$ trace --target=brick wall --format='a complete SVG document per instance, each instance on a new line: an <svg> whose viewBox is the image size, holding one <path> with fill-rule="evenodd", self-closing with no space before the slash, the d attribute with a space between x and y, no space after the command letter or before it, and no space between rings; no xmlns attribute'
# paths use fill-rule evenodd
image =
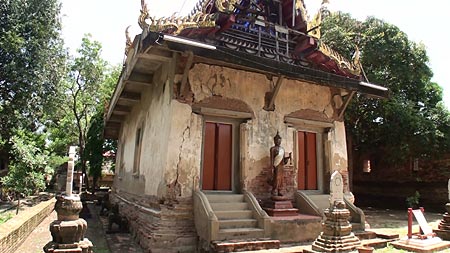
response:
<svg viewBox="0 0 450 253"><path fill-rule="evenodd" d="M11 253L15 251L29 234L41 223L43 219L47 217L53 210L56 199L52 198L53 199L40 203L35 206L30 208L25 211L19 212L19 215L14 217L6 222L0 226L0 253Z"/></svg>
<svg viewBox="0 0 450 253"><path fill-rule="evenodd" d="M272 179L272 172L270 166L262 169L258 176L253 179L248 186L248 190L253 193L258 200L263 200L271 198L271 193L272 187L270 183ZM286 166L284 170L284 183L285 191L283 194L289 198L293 198L296 188L296 181L297 177L293 166Z"/></svg>
<svg viewBox="0 0 450 253"><path fill-rule="evenodd" d="M385 165L379 160L371 158L371 173L364 173L362 169L362 161L356 160L353 172L353 192L355 195L357 204L364 206L375 206L397 208L406 208L406 198L413 195L417 190L420 194L420 205L423 205L426 209L430 207L439 211L444 211L445 203L449 201L447 183L450 176L450 157L446 157L442 159L433 161L420 159L416 167L411 159L404 164L396 166L391 166Z"/></svg>
<svg viewBox="0 0 450 253"><path fill-rule="evenodd" d="M111 197L113 202L119 203L119 207L120 213L128 218L131 232L136 241L146 250L153 252L195 252L197 247L197 234L195 229L192 198L171 200L172 201L165 200L152 196L140 196L121 191L120 193L114 192Z"/></svg>

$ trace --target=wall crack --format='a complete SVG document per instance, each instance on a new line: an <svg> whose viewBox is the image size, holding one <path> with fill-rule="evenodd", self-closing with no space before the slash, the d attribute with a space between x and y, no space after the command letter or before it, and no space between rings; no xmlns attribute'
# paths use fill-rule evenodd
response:
<svg viewBox="0 0 450 253"><path fill-rule="evenodd" d="M181 186L179 182L181 161L182 157L183 147L187 138L190 136L190 126L187 126L184 130L182 136L182 140L180 146L179 145L178 159L176 167L176 177L174 183L172 184L174 192L173 193L174 196L172 197L181 196Z"/></svg>

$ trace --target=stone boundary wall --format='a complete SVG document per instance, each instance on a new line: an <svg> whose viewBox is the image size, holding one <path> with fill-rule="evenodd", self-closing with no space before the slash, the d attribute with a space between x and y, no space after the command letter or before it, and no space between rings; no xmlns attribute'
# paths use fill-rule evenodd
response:
<svg viewBox="0 0 450 253"><path fill-rule="evenodd" d="M448 201L448 197L447 182L394 182L380 181L376 182L366 181L353 181L353 193L355 196L355 204L360 207L364 207L369 206L374 207L398 209L402 210L407 208L406 202L406 198L414 195L417 190L420 194L419 205L424 207L425 210L429 209L441 212L445 212L445 205Z"/></svg>
<svg viewBox="0 0 450 253"><path fill-rule="evenodd" d="M54 205L57 199L53 198L47 201L42 202L37 205L30 208L25 212L20 213L19 210L19 215L12 218L5 223L0 226L0 253L13 253L30 233L54 210Z"/></svg>

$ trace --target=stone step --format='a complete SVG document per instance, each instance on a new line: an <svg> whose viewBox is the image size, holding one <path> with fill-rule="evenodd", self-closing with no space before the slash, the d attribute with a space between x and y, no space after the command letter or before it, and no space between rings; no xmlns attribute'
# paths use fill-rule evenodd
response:
<svg viewBox="0 0 450 253"><path fill-rule="evenodd" d="M248 219L253 218L253 212L250 210L232 210L230 211L215 211L215 213L216 215L219 220L224 220L243 219Z"/></svg>
<svg viewBox="0 0 450 253"><path fill-rule="evenodd" d="M284 216L297 216L298 214L298 209L296 208L281 209L265 208L264 210L266 211L269 216L279 217Z"/></svg>
<svg viewBox="0 0 450 253"><path fill-rule="evenodd" d="M212 203L220 203L239 202L244 202L244 195L242 194L206 194L206 196L209 202Z"/></svg>
<svg viewBox="0 0 450 253"><path fill-rule="evenodd" d="M248 203L244 202L232 202L228 203L210 203L211 206L214 211L221 211L238 210L249 210L249 208Z"/></svg>
<svg viewBox="0 0 450 253"><path fill-rule="evenodd" d="M387 247L388 243L392 242L394 240L390 240L379 238L376 238L372 239L365 239L361 240L361 245L366 246L368 246L376 248L383 248Z"/></svg>
<svg viewBox="0 0 450 253"><path fill-rule="evenodd" d="M220 229L235 228L256 228L258 224L256 219L234 219L230 220L219 220L219 227Z"/></svg>
<svg viewBox="0 0 450 253"><path fill-rule="evenodd" d="M214 252L231 252L252 251L260 250L279 249L280 247L280 240L272 240L268 238L266 239L256 239L240 240L218 241L212 241L212 247Z"/></svg>
<svg viewBox="0 0 450 253"><path fill-rule="evenodd" d="M361 240L373 239L377 238L377 234L376 233L372 231L367 231L368 230L364 231L358 231L354 232L355 236L356 236ZM353 225L355 223L352 223L352 227ZM352 228L353 230L353 227Z"/></svg>
<svg viewBox="0 0 450 253"><path fill-rule="evenodd" d="M219 240L244 239L242 238L260 238L264 237L264 229L256 228L231 228L227 229L221 229L219 230L219 234L218 236Z"/></svg>
<svg viewBox="0 0 450 253"><path fill-rule="evenodd" d="M393 240L399 239L399 235L400 234L396 233L391 232L391 233L384 231L383 232L377 231L376 233L377 237L384 239Z"/></svg>

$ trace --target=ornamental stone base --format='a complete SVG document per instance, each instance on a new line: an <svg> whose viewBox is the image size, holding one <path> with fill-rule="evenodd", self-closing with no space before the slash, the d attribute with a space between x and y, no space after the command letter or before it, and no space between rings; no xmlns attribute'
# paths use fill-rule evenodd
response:
<svg viewBox="0 0 450 253"><path fill-rule="evenodd" d="M326 218L322 225L323 231L313 243L312 246L312 250L318 252L349 252L355 250L356 247L361 245L360 241L352 232L352 227L348 220L350 214L349 210L345 208L345 203L338 203L333 208L324 210Z"/></svg>
<svg viewBox="0 0 450 253"><path fill-rule="evenodd" d="M50 225L50 230L52 237L52 241L48 243L44 246L44 252L49 253L57 252L72 253L78 252L85 253L92 253L93 244L86 238L84 238L87 228L87 222L78 216L82 208L82 204L78 195L67 196L61 195L57 197L57 201L55 205L55 209L57 213L58 220L53 221Z"/></svg>
<svg viewBox="0 0 450 253"><path fill-rule="evenodd" d="M63 244L52 242L54 241L47 243L44 247L44 252L53 253L60 253L58 252L65 253L92 253L93 244L86 238L85 239L76 243L70 244Z"/></svg>
<svg viewBox="0 0 450 253"><path fill-rule="evenodd" d="M439 237L444 240L450 240L450 203L447 203L445 207L446 208L446 212L443 216L443 218L440 222L438 226L438 229L433 230L437 235Z"/></svg>

